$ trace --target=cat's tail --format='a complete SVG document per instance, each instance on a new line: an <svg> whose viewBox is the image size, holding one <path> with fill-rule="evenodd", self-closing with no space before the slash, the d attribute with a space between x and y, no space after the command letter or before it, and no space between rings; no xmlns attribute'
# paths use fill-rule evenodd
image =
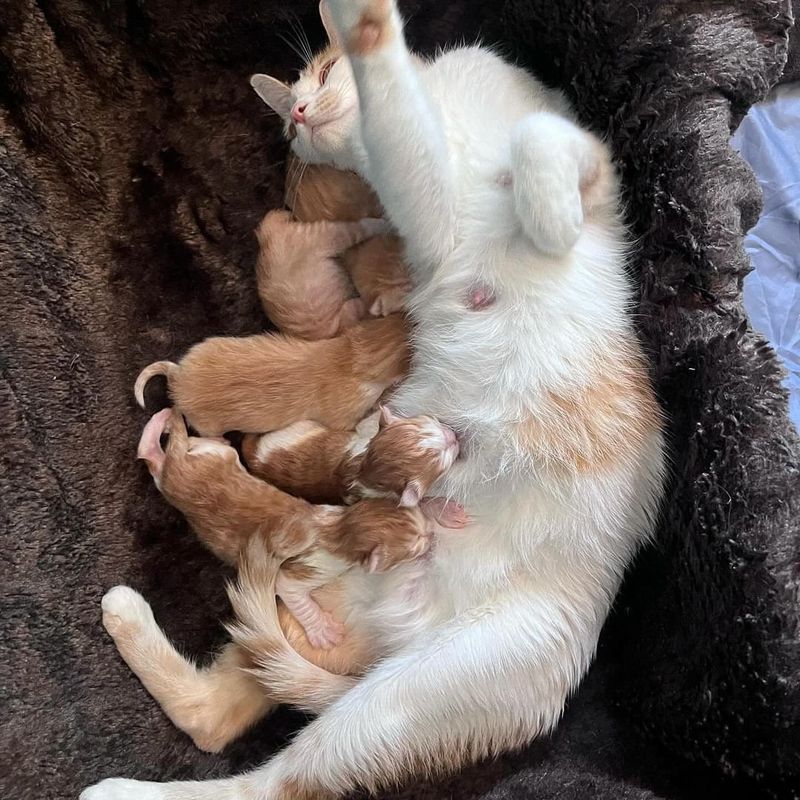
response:
<svg viewBox="0 0 800 800"><path fill-rule="evenodd" d="M141 408L145 408L144 391L146 386L150 379L158 375L165 375L168 383L171 377L178 368L177 364L171 361L165 360L152 363L143 369L137 378L134 387L134 393L136 401Z"/></svg>
<svg viewBox="0 0 800 800"><path fill-rule="evenodd" d="M319 713L354 686L357 680L352 676L334 674L310 662L293 649L285 637L279 621L276 600L276 580L282 563L267 551L262 536L253 536L239 561L238 581L228 586L228 593L237 621L227 626L234 641L249 653L255 665L250 671L263 685L273 699L311 713Z"/></svg>

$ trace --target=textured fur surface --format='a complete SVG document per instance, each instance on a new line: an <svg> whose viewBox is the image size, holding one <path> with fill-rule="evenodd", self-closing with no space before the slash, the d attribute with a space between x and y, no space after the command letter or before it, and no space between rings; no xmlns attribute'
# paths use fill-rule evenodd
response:
<svg viewBox="0 0 800 800"><path fill-rule="evenodd" d="M230 2L179 13L171 3L94 11L91 5L65 0L42 7L7 1L1 35L3 184L0 190L4 428L2 492L8 542L4 544L4 642L2 748L16 768L0 775L5 795L74 798L79 788L104 773L183 778L226 774L254 763L282 743L297 719L280 712L220 757L202 754L157 711L100 628L99 598L109 586L123 581L143 590L167 630L189 652L203 654L223 638L208 633L225 609L218 568L163 503L131 458L143 417L129 399L129 384L142 364L168 354L177 359L189 344L211 333L255 333L261 326L253 277L256 243L251 233L266 207L280 205L282 182L278 126L261 108L243 78L253 67L276 72L294 67L280 38L279 3L252 8ZM410 3L410 39L422 49L481 32L569 91L584 120L609 134L623 169L634 233L639 236L640 322L670 422L674 480L656 541L628 580L601 643L598 659L554 736L519 755L481 766L443 783L412 786L401 796L419 798L604 798L788 796L797 784L798 687L797 616L797 444L788 427L773 356L743 325L738 286L746 264L738 232L753 221L759 202L750 175L726 145L732 122L780 76L789 21L787 3L552 3L512 0L498 9L475 3ZM317 41L316 3L295 6ZM220 590L200 595L188 588L196 579Z"/></svg>

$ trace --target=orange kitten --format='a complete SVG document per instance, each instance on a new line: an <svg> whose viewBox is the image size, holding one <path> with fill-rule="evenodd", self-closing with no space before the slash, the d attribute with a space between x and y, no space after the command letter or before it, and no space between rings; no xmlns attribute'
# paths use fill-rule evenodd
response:
<svg viewBox="0 0 800 800"><path fill-rule="evenodd" d="M404 418L383 405L379 413L365 420L354 434L331 430L310 421L300 422L281 430L259 436L248 434L242 442L242 451L249 469L259 477L290 493L307 498L325 498L327 502L353 501L361 497L389 497L405 507L418 505L433 484L449 469L460 451L453 429L428 416ZM448 515L444 516L445 507L426 500L424 509L436 507L439 514L437 521L446 526L461 527L466 519L456 504L447 504Z"/></svg>
<svg viewBox="0 0 800 800"><path fill-rule="evenodd" d="M314 505L285 493L246 472L234 448L221 438L189 437L182 415L172 409L164 409L149 420L139 442L138 457L145 460L158 488L167 500L184 514L200 540L221 559L235 566L251 537L259 536L270 553L288 560L276 592L304 629L312 646L328 648L338 643L344 635L343 627L324 612L310 596L311 591L360 563L372 571L385 571L406 560L417 558L429 548L432 526L418 508L398 507L395 500L374 497L351 506ZM161 447L160 436L168 430L170 435L166 450Z"/></svg>
<svg viewBox="0 0 800 800"><path fill-rule="evenodd" d="M171 398L186 416L192 427L202 434L212 436L235 430L260 433L278 429L307 417L335 429L350 430L373 408L384 391L404 378L409 366L408 322L398 314L382 319L361 321L334 339L306 341L276 334L210 338L192 347L180 362L160 361L147 366L137 378L134 391L138 404L144 408L144 389L149 379L159 374L167 377Z"/></svg>
<svg viewBox="0 0 800 800"><path fill-rule="evenodd" d="M355 221L367 217L383 216L381 206L373 192L355 173L336 169L326 165L299 165L295 157L290 155L286 184L286 201L297 219L304 222L323 220ZM402 256L402 246L399 237L382 234L344 252L342 262L369 313L374 316L384 316L400 310L411 288L408 272Z"/></svg>
<svg viewBox="0 0 800 800"><path fill-rule="evenodd" d="M386 230L386 223L381 220L368 218L357 222L319 222L307 223L294 221L287 211L272 211L265 216L257 230L260 250L257 267L258 290L265 312L281 332L307 339L332 338L365 315L364 301L354 297L352 284L335 257L347 249Z"/></svg>

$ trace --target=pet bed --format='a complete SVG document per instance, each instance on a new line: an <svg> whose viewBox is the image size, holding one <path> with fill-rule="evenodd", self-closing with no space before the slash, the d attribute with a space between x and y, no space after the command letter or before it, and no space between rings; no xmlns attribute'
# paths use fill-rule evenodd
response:
<svg viewBox="0 0 800 800"><path fill-rule="evenodd" d="M99 599L110 586L125 582L144 592L169 635L188 653L207 656L223 639L225 570L196 542L133 457L145 415L133 405L131 386L140 368L156 358L175 357L206 335L250 333L264 328L252 277L256 246L252 231L264 211L281 203L285 151L278 125L246 84L250 71L289 77L300 62L283 40L299 24L315 45L322 41L315 0L96 2L89 0L2 0L0 11L0 358L2 589L0 681L0 795L17 800L74 800L82 787L111 774L146 779L201 778L240 772L276 751L304 720L288 710L273 715L221 755L202 754L167 720L121 660L100 624ZM789 1L539 0L408 0L409 41L424 53L444 44L481 37L569 93L585 122L610 138L624 178L629 220L634 237L637 316L668 423L672 474L655 540L632 568L602 636L597 659L553 736L439 782L420 782L385 797L459 800L795 797L800 789L800 646L798 635L800 564L800 453L774 353L747 325L740 294L748 263L740 237L757 219L761 200L751 172L729 146L729 136L747 109L781 78L793 19Z"/></svg>

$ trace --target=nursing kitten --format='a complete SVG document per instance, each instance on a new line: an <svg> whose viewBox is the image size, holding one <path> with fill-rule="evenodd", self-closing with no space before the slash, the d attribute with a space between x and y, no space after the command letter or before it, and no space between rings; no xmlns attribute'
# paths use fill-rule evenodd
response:
<svg viewBox="0 0 800 800"><path fill-rule="evenodd" d="M401 506L418 505L430 488L452 464L458 453L458 443L453 430L427 415L406 419L383 405L379 412L364 420L353 434L336 431L309 421L300 422L281 430L259 436L247 434L242 441L242 451L249 470L260 478L292 494L321 502L352 502L361 497L394 497Z"/></svg>
<svg viewBox="0 0 800 800"><path fill-rule="evenodd" d="M430 545L431 526L415 502L399 508L395 498L370 498L351 506L313 505L304 500L288 495L245 471L234 448L223 440L188 436L182 415L173 409L164 409L149 420L139 442L138 457L145 460L158 488L167 501L183 513L200 540L223 561L236 565L245 546L254 536L263 539L266 550L287 563L278 582L277 593L304 629L309 640L314 647L331 647L342 639L345 630L319 608L310 595L311 591L339 576L356 563L373 572L385 571L406 560L420 557ZM439 478L453 463L454 451L442 428L428 424L420 432L419 441L425 440L425 456L416 459L421 473L410 476L410 481L425 480L430 473ZM386 467L398 454L390 442L372 442L370 450L373 461ZM170 436L166 451L161 448L160 437L168 429ZM358 474L367 486L372 482L368 472ZM440 445L427 447L431 434L438 438Z"/></svg>
<svg viewBox="0 0 800 800"><path fill-rule="evenodd" d="M384 231L387 225L380 219L366 219L356 222L322 222L306 223L294 221L288 211L277 210L267 213L256 231L260 247L256 271L258 291L264 309L271 322L283 333L311 340L332 338L362 318L366 312L364 300L353 296L352 284L335 258L344 251Z"/></svg>
<svg viewBox="0 0 800 800"><path fill-rule="evenodd" d="M354 172L338 170L325 165L301 165L291 153L286 180L286 203L299 221L335 220L356 221L366 217L380 216L383 212L373 192ZM344 267L370 315L383 316L402 310L404 303L412 288L407 268L403 260L401 240L396 236L385 234L370 239L346 251L340 258Z"/></svg>
<svg viewBox="0 0 800 800"><path fill-rule="evenodd" d="M210 782L139 783L120 779L104 781L84 793L83 800L120 800L139 790L152 800L340 798L360 787L370 791L519 747L553 729L594 656L597 640L626 567L651 532L662 494L664 467L662 422L630 316L631 293L626 271L626 236L618 209L619 190L607 147L577 124L565 98L491 52L478 47L454 47L422 65L407 49L394 0L331 0L322 12L330 38L348 54L288 87L276 81L262 94L293 129L292 149L302 160L355 170L374 188L394 229L401 235L415 287L407 305L414 322L414 357L409 376L393 393L390 404L405 416L428 414L455 427L462 447L461 458L431 491L461 503L474 522L455 535L439 528L428 556L378 576L352 570L342 577L332 611L371 643L377 661L354 685L317 671L309 695L321 713L266 765L244 775ZM259 674L281 691L304 666L288 660L274 605L265 601L249 617L262 630ZM477 282L490 304L478 310L464 302ZM141 605L115 603L117 615L134 616Z"/></svg>
<svg viewBox="0 0 800 800"><path fill-rule="evenodd" d="M210 338L192 347L180 362L161 361L148 365L137 378L134 391L138 404L144 408L144 391L148 381L158 375L166 375L170 396L194 429L204 436L218 436L233 430L256 433L282 428L301 419L310 419L335 429L350 430L372 409L386 390L401 380L407 372L410 358L408 322L399 314L380 319L363 320L333 339L306 341L277 334Z"/></svg>

